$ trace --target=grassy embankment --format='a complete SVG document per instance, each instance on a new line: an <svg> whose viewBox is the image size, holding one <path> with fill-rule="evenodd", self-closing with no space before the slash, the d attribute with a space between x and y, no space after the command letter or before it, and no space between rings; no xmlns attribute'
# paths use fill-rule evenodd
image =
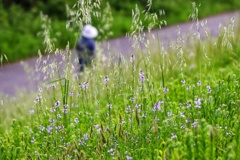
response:
<svg viewBox="0 0 240 160"><path fill-rule="evenodd" d="M142 26L141 19L138 19L140 12L134 10L132 29L130 34L136 43L136 53L132 53L132 56L123 58L122 63L115 63L109 58L99 67L99 59L93 64L93 68L86 72L80 80L72 75L72 63L67 59L71 57L71 53L67 47L68 54L53 52L66 57L64 75L60 76L56 75L59 63L53 60L51 64L44 66L51 80L40 88L34 101L27 95L13 102L2 99L0 125L1 123L0 150L0 159L58 159L155 159L240 159L240 128L239 115L240 111L239 86L239 63L240 49L238 43L240 38L239 31L233 29L234 21L229 21L217 38L209 37L204 40L200 40L196 33L188 35L189 42L187 45L180 39L168 49L163 49L160 42L156 44L145 43L147 38L141 34ZM22 114L15 115L15 120L11 121L11 115L18 109ZM152 19L151 15L144 13L145 18ZM140 50L142 44L148 50ZM51 49L52 44L48 44L46 49ZM196 14L193 18L197 19Z"/></svg>

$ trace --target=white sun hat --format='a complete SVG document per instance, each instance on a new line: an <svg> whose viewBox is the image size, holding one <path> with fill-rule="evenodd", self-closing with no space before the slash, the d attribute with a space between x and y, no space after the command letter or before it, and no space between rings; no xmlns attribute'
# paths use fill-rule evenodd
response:
<svg viewBox="0 0 240 160"><path fill-rule="evenodd" d="M89 24L88 24L84 26L82 32L82 36L86 37L87 38L95 38L98 34L98 32L96 28Z"/></svg>

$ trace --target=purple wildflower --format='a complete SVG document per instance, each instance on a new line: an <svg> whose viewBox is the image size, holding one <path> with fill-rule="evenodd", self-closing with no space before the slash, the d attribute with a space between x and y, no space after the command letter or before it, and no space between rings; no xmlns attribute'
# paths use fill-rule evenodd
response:
<svg viewBox="0 0 240 160"><path fill-rule="evenodd" d="M212 92L211 87L209 85L205 87L207 88L209 94Z"/></svg>
<svg viewBox="0 0 240 160"><path fill-rule="evenodd" d="M200 98L196 98L194 102L195 104L195 108L201 108L201 105L200 107L201 103L201 99Z"/></svg>
<svg viewBox="0 0 240 160"><path fill-rule="evenodd" d="M49 125L46 129L48 133L51 133L52 127L50 126Z"/></svg>
<svg viewBox="0 0 240 160"><path fill-rule="evenodd" d="M142 83L143 83L145 79L144 74L142 70L140 70L139 75L141 84Z"/></svg>
<svg viewBox="0 0 240 160"><path fill-rule="evenodd" d="M34 113L34 110L29 110L29 113L32 114Z"/></svg>
<svg viewBox="0 0 240 160"><path fill-rule="evenodd" d="M89 137L88 134L84 134L84 139L87 141Z"/></svg>
<svg viewBox="0 0 240 160"><path fill-rule="evenodd" d="M198 81L197 84L199 86L201 86L201 81Z"/></svg>
<svg viewBox="0 0 240 160"><path fill-rule="evenodd" d="M132 160L132 157L127 155L126 158L128 160Z"/></svg>
<svg viewBox="0 0 240 160"><path fill-rule="evenodd" d="M132 55L130 58L130 62L133 62L135 59L136 58Z"/></svg>
<svg viewBox="0 0 240 160"><path fill-rule="evenodd" d="M164 87L163 90L165 96L168 91L168 88Z"/></svg>
<svg viewBox="0 0 240 160"><path fill-rule="evenodd" d="M78 118L75 118L74 121L77 125L79 122Z"/></svg>
<svg viewBox="0 0 240 160"><path fill-rule="evenodd" d="M104 84L107 84L109 82L109 78L106 76L104 79Z"/></svg>
<svg viewBox="0 0 240 160"><path fill-rule="evenodd" d="M186 81L185 80L181 80L182 85L183 87L186 83Z"/></svg>
<svg viewBox="0 0 240 160"><path fill-rule="evenodd" d="M54 105L57 109L59 107L61 103L59 102L61 101L57 101L57 103L56 101Z"/></svg>
<svg viewBox="0 0 240 160"><path fill-rule="evenodd" d="M162 111L161 104L165 103L163 101L159 101L155 103L152 109L153 112L157 111L155 110Z"/></svg>

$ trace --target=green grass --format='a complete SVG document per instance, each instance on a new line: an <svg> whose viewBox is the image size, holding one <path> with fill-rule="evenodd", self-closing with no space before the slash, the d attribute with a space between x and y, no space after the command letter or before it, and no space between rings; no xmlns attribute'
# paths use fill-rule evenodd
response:
<svg viewBox="0 0 240 160"><path fill-rule="evenodd" d="M192 43L176 45L164 51L159 43L138 43L142 39L147 39L141 33L141 24L135 17L132 32L138 33L130 36L137 36L136 42L138 46L132 56L123 57L121 63L114 63L110 57L101 63L102 53L98 52L98 56L92 67L78 77L73 72L74 64L70 60L72 54L67 46L66 53L52 52L57 55L65 56L65 61L59 62L54 60L43 66L37 66L46 69L46 75L51 79L42 85L35 99L25 93L13 100L9 97L2 96L0 100L0 159L175 159L239 159L240 147L240 126L239 115L240 111L239 68L240 49L238 45L239 39L239 31L232 30L232 23L227 24L228 33L233 33L234 37L230 36L223 31L216 39L212 37L202 40L195 37L189 37ZM61 63L65 65L65 72L61 76L57 74ZM141 45L145 45L148 50L141 50ZM50 50L52 44L47 44Z"/></svg>

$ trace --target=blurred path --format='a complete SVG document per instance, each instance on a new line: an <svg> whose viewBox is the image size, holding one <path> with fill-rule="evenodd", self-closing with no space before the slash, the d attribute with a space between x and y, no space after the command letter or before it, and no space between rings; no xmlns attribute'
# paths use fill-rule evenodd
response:
<svg viewBox="0 0 240 160"><path fill-rule="evenodd" d="M231 18L235 18L235 25L238 25L240 21L239 20L240 16L240 11L237 12L227 13L214 16L201 20L199 20L200 23L207 22L203 27L196 28L196 22L190 22L172 26L166 27L159 30L155 30L150 33L156 36L158 33L161 44L166 47L170 45L170 43L176 40L178 36L178 27L182 36L186 35L191 32L197 33L198 31L203 39L205 35L205 30L207 30L211 35L216 37L219 32L219 25L222 24L222 26L230 22ZM0 97L1 93L12 96L14 96L17 89L33 90L37 90L37 82L33 80L28 79L29 75L24 69L23 65L19 62L11 64L7 64L3 66L0 66ZM107 55L112 54L116 54L121 53L126 56L132 55L134 51L132 47L132 42L128 39L130 38L123 37L114 39L101 43L104 49L103 53ZM26 68L34 68L36 63L37 57L35 58L28 59L24 61L24 65L30 66ZM110 49L108 51L107 46L110 46Z"/></svg>

